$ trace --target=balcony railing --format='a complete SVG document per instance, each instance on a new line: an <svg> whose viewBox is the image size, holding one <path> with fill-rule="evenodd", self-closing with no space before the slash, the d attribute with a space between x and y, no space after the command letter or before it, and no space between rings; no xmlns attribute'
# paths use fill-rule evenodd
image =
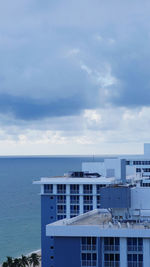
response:
<svg viewBox="0 0 150 267"><path fill-rule="evenodd" d="M97 261L95 260L90 260L92 261L88 260L83 260L82 263L81 267L82 266L83 267L87 266L85 267L97 266Z"/></svg>
<svg viewBox="0 0 150 267"><path fill-rule="evenodd" d="M66 212L66 210L58 209L57 212L59 214L65 214Z"/></svg>
<svg viewBox="0 0 150 267"><path fill-rule="evenodd" d="M96 249L96 245L84 245L83 243L82 247L82 251L95 251Z"/></svg>
<svg viewBox="0 0 150 267"><path fill-rule="evenodd" d="M84 189L83 192L85 194L92 194L92 190Z"/></svg>
<svg viewBox="0 0 150 267"><path fill-rule="evenodd" d="M71 204L79 204L79 199L77 200L72 199L74 200L72 200L71 198L70 203Z"/></svg>
<svg viewBox="0 0 150 267"><path fill-rule="evenodd" d="M66 199L57 199L57 204L66 204Z"/></svg>
<svg viewBox="0 0 150 267"><path fill-rule="evenodd" d="M143 251L143 246L139 246L135 245L136 246L130 245L132 246L128 245L127 248L128 251L138 251L136 252L140 251L139 252Z"/></svg>
<svg viewBox="0 0 150 267"><path fill-rule="evenodd" d="M120 247L119 245L104 245L104 251L119 251Z"/></svg>
<svg viewBox="0 0 150 267"><path fill-rule="evenodd" d="M57 194L66 194L66 190L64 189L58 189L57 192Z"/></svg>
<svg viewBox="0 0 150 267"><path fill-rule="evenodd" d="M143 267L143 262L128 262L127 267Z"/></svg>
<svg viewBox="0 0 150 267"><path fill-rule="evenodd" d="M93 201L91 200L84 200L83 202L84 204L88 204L92 205Z"/></svg>
<svg viewBox="0 0 150 267"><path fill-rule="evenodd" d="M104 262L104 267L120 267L120 262L114 261L116 262Z"/></svg>
<svg viewBox="0 0 150 267"><path fill-rule="evenodd" d="M71 190L70 188L70 194L79 194L79 190Z"/></svg>

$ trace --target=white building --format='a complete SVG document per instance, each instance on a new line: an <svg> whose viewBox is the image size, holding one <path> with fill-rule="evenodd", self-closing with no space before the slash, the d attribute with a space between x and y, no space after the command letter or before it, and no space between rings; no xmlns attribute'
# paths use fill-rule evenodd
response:
<svg viewBox="0 0 150 267"><path fill-rule="evenodd" d="M143 155L129 156L120 156L113 158L106 158L105 157L103 161L96 161L96 157L92 162L84 162L82 165L82 170L85 171L93 172L97 172L103 176L108 177L116 176L116 179L119 179L121 175L121 166L120 162L122 158L126 160L126 174L128 177L130 176L138 178L145 177L149 178L150 176L150 144L144 144L144 153Z"/></svg>

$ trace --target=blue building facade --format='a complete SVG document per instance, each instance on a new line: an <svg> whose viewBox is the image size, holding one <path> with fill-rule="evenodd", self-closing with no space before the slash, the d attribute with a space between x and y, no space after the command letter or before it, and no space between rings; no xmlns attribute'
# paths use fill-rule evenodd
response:
<svg viewBox="0 0 150 267"><path fill-rule="evenodd" d="M53 196L45 195L41 195L41 239L42 257L42 266L50 266L51 263L52 265L54 255L54 251L53 249L54 245L54 241L53 237L47 237L46 234L46 224L52 223L52 222L56 221L56 196L52 195Z"/></svg>
<svg viewBox="0 0 150 267"><path fill-rule="evenodd" d="M46 235L53 234L54 236L54 256L53 267L59 267L63 266L68 267L89 267L93 266L98 267L146 267L150 266L150 256L149 252L150 248L150 228L148 228L146 232L144 224L135 221L130 227L129 222L121 222L116 228L116 222L112 223L111 215L105 214L99 210L96 210L88 213L82 218L82 216L77 216L74 220L70 219L47 225ZM104 223L104 217L105 219L105 226Z"/></svg>
<svg viewBox="0 0 150 267"><path fill-rule="evenodd" d="M54 262L54 249L55 245L53 236L46 237L46 225L65 218L72 218L83 213L90 211L96 208L100 208L100 192L101 188L105 186L105 183L103 183L103 179L99 178L80 178L73 177L75 178L66 178L62 177L60 178L48 178L46 181L45 179L40 181L41 187L41 239L42 261L42 267L53 266Z"/></svg>
<svg viewBox="0 0 150 267"><path fill-rule="evenodd" d="M93 266L101 267L102 265L102 258L101 249L100 238L90 237L54 237L55 250L54 255L54 265L52 266L58 267L63 266L68 267Z"/></svg>

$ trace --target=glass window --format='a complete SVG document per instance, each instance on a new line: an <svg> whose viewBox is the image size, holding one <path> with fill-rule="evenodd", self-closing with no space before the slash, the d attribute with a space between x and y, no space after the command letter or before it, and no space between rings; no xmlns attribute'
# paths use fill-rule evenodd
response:
<svg viewBox="0 0 150 267"><path fill-rule="evenodd" d="M117 237L107 237L105 238L104 239L104 251L119 251L120 247L120 239Z"/></svg>
<svg viewBox="0 0 150 267"><path fill-rule="evenodd" d="M73 204L79 204L79 196L73 195L74 196L70 196L70 203Z"/></svg>
<svg viewBox="0 0 150 267"><path fill-rule="evenodd" d="M66 205L57 205L57 213L62 214L62 213L66 213Z"/></svg>
<svg viewBox="0 0 150 267"><path fill-rule="evenodd" d="M84 205L83 209L84 213L85 213L92 210L93 209L93 205Z"/></svg>
<svg viewBox="0 0 150 267"><path fill-rule="evenodd" d="M62 204L60 203L65 204L66 204L66 196L62 195L58 195L60 196L57 196L57 204Z"/></svg>
<svg viewBox="0 0 150 267"><path fill-rule="evenodd" d="M58 185L57 186L57 193L60 194L65 194L66 192L66 185L62 184L63 185L60 184Z"/></svg>
<svg viewBox="0 0 150 267"><path fill-rule="evenodd" d="M92 204L93 202L93 196L84 196L83 199L83 203L86 204Z"/></svg>
<svg viewBox="0 0 150 267"><path fill-rule="evenodd" d="M79 185L77 184L72 184L74 185L70 185L70 194L79 194Z"/></svg>
<svg viewBox="0 0 150 267"><path fill-rule="evenodd" d="M53 185L51 184L44 184L44 193L53 193Z"/></svg>
<svg viewBox="0 0 150 267"><path fill-rule="evenodd" d="M93 266L97 266L97 256L96 252L97 248L97 239L94 237L82 237L81 240L81 252L82 250L81 257L81 266L88 266L86 267Z"/></svg>
<svg viewBox="0 0 150 267"><path fill-rule="evenodd" d="M92 185L86 184L84 185L83 186L83 193L86 194L92 194Z"/></svg>

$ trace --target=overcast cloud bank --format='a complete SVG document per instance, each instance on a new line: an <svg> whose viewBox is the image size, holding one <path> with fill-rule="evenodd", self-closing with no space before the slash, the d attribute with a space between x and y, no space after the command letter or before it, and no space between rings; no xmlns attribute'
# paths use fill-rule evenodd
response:
<svg viewBox="0 0 150 267"><path fill-rule="evenodd" d="M150 13L150 1L111 1L85 0L81 1L65 0L54 1L24 0L6 0L0 4L0 58L0 140L7 145L11 141L15 146L20 145L20 155L22 143L28 146L28 153L23 148L22 153L34 154L46 151L41 150L42 144L49 144L50 154L56 153L54 148L50 149L52 144L62 144L66 147L57 152L62 153L77 153L75 146L80 143L86 148L78 151L83 153L98 153L97 147L101 148L103 144L119 143L118 147L122 144L129 143L141 143L150 141L149 136L150 82L150 23L149 19ZM30 150L30 143L37 145L41 144L35 153ZM2 154L5 153L2 147ZM90 148L86 150L88 144ZM10 150L6 152L12 154Z"/></svg>

